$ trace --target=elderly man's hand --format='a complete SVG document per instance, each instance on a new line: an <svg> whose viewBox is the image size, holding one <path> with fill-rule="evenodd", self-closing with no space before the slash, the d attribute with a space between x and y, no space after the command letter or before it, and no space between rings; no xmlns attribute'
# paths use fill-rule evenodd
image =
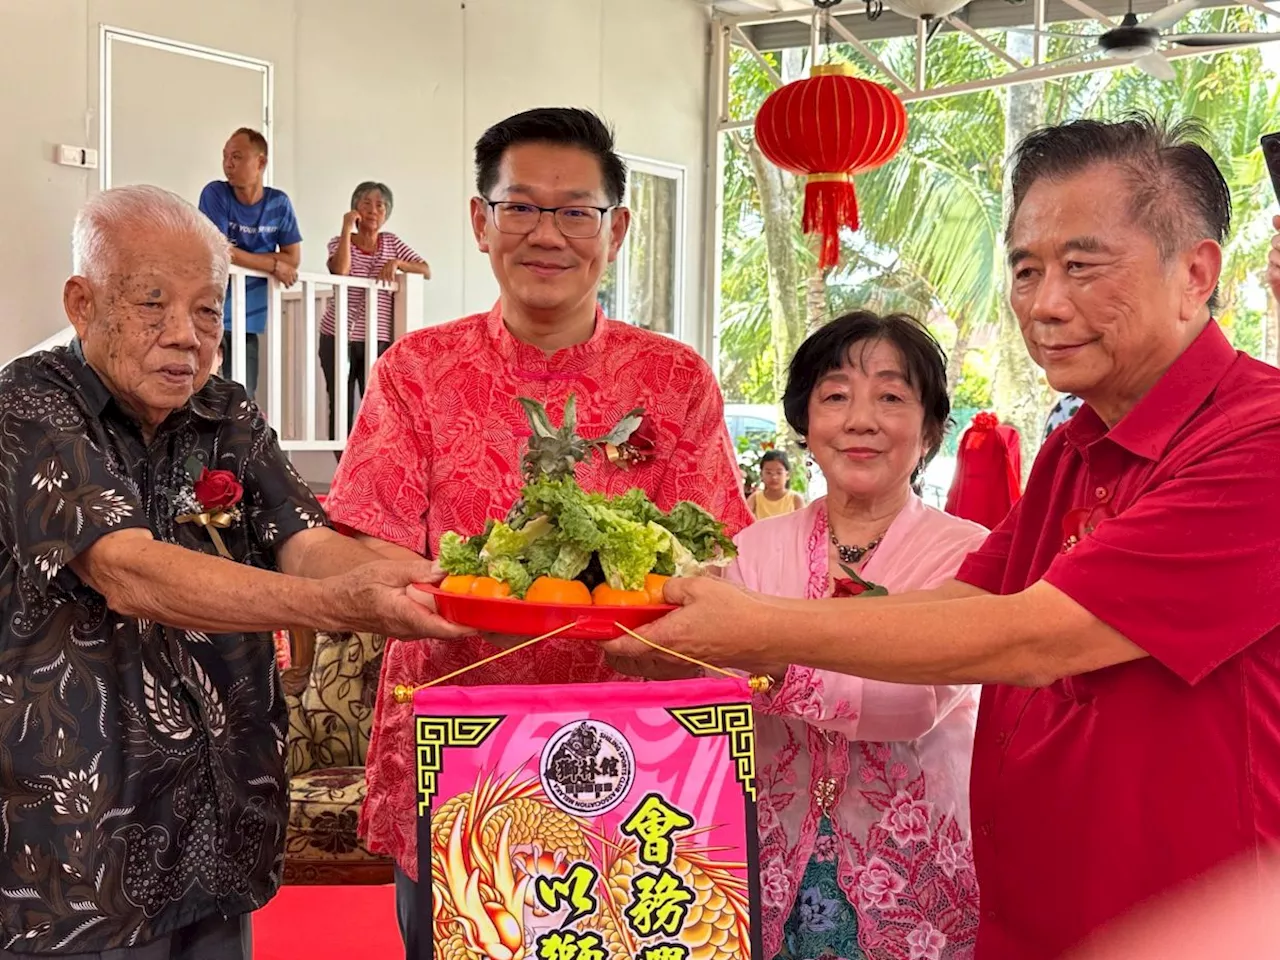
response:
<svg viewBox="0 0 1280 960"><path fill-rule="evenodd" d="M412 562L378 561L369 563L324 581L335 617L348 629L372 632L405 639L431 638L453 639L474 634L474 630L450 623L437 615L429 595L416 591L410 592L414 583L430 582L439 576L430 560Z"/></svg>
<svg viewBox="0 0 1280 960"><path fill-rule="evenodd" d="M477 635L491 645L504 650L518 645L530 639L530 637L479 632L471 630L468 635ZM430 567L430 575L416 582L438 585L447 575L437 559L428 560ZM416 589L412 585L406 589L409 596L435 609L435 602L431 594Z"/></svg>
<svg viewBox="0 0 1280 960"><path fill-rule="evenodd" d="M1267 268L1267 279L1273 295L1276 300L1280 303L1280 216L1275 216L1273 220L1273 228L1277 231L1271 242Z"/></svg>
<svg viewBox="0 0 1280 960"><path fill-rule="evenodd" d="M761 598L718 577L675 578L667 582L664 592L667 602L681 605L680 609L637 631L650 641L694 659L723 668L730 667L757 672L775 673L785 669L785 653L781 651L779 634L772 626L776 610ZM688 662L661 653L629 636L602 644L607 656L616 669L656 679L690 675Z"/></svg>
<svg viewBox="0 0 1280 960"><path fill-rule="evenodd" d="M292 286L296 282L298 275L298 269L282 259L277 258L272 273L286 287Z"/></svg>

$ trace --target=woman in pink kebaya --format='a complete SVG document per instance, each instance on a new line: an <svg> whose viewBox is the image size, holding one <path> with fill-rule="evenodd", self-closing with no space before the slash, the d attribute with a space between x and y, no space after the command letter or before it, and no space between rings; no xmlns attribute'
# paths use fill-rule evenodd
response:
<svg viewBox="0 0 1280 960"><path fill-rule="evenodd" d="M978 700L977 687L899 685L793 666L779 669L771 692L757 698L758 801L765 957L954 960L971 956L978 919L978 896L969 843L968 779ZM921 324L906 316L854 312L821 328L802 345L792 362L784 400L785 414L827 479L829 495L794 513L758 522L737 535L739 555L727 576L759 593L799 598L858 595L870 591L894 594L935 587L952 577L967 553L986 538L984 528L925 506L912 487L941 444L950 413L943 351Z"/></svg>

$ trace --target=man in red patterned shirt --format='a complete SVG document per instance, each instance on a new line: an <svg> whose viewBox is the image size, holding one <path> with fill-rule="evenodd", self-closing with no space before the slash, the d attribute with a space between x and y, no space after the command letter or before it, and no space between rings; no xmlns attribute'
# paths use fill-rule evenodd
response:
<svg viewBox="0 0 1280 960"><path fill-rule="evenodd" d="M626 171L605 125L584 110L548 108L518 114L490 128L476 144L477 196L470 205L477 245L489 257L501 294L493 310L408 335L390 348L377 366L325 505L331 519L390 556L432 556L444 532L479 533L488 517L501 518L520 494L520 458L530 432L517 397L536 398L557 421L570 394L576 395L580 433L601 436L632 408L643 407L654 447L648 459L625 470L598 457L578 467L583 488L614 494L639 486L664 510L683 498L697 502L727 524L731 535L750 522L724 421L722 397L709 367L689 346L605 317L596 301L600 277L622 245L631 217L623 201ZM392 690L443 676L495 652L484 640L391 642L385 657L367 766L368 794L362 810L361 829L372 851L391 853L397 860L398 911L409 954L416 957L413 879L417 874L411 707L395 703ZM608 668L597 645L552 639L457 678L464 685L622 680Z"/></svg>

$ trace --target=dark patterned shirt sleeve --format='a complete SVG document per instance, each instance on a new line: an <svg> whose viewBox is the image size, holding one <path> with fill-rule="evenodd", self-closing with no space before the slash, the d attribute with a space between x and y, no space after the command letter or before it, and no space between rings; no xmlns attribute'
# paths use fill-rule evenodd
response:
<svg viewBox="0 0 1280 960"><path fill-rule="evenodd" d="M85 417L64 385L39 380L29 365L15 364L0 374L0 545L14 557L24 575L44 595L54 586L67 594L80 583L67 564L105 535L126 528L148 528L148 522L133 484L93 439Z"/></svg>
<svg viewBox="0 0 1280 960"><path fill-rule="evenodd" d="M276 550L294 534L310 528L329 525L323 510L310 489L279 446L277 435L256 407L251 405L249 417L249 448L243 460L245 498L249 505L248 518L255 538L268 550Z"/></svg>

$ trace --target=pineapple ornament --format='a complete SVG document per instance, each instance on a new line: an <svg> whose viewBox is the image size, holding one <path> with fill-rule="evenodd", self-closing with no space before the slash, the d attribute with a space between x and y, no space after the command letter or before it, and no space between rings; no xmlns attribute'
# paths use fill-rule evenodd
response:
<svg viewBox="0 0 1280 960"><path fill-rule="evenodd" d="M646 459L653 444L644 436L645 416L644 408L636 408L629 412L603 437L590 440L577 435L576 397L572 394L567 398L560 428L553 427L545 407L537 401L522 397L517 399L524 409L532 430L527 450L522 459L522 469L526 480L531 481L539 477L554 479L572 475L578 463L585 461L594 449L601 449L611 462L625 467Z"/></svg>
<svg viewBox="0 0 1280 960"><path fill-rule="evenodd" d="M554 428L544 405L533 399L523 397L517 398L526 413L532 431L526 451L521 460L522 473L527 483L541 478L556 479L572 477L578 464L588 459L593 450L601 449L610 461L624 468L648 458L653 443L639 436L647 426L643 408L635 408L623 417L604 437L593 439L581 438L577 433L576 397L571 393L566 400L561 425ZM507 515L507 522L515 522L523 513L523 500L517 499Z"/></svg>

